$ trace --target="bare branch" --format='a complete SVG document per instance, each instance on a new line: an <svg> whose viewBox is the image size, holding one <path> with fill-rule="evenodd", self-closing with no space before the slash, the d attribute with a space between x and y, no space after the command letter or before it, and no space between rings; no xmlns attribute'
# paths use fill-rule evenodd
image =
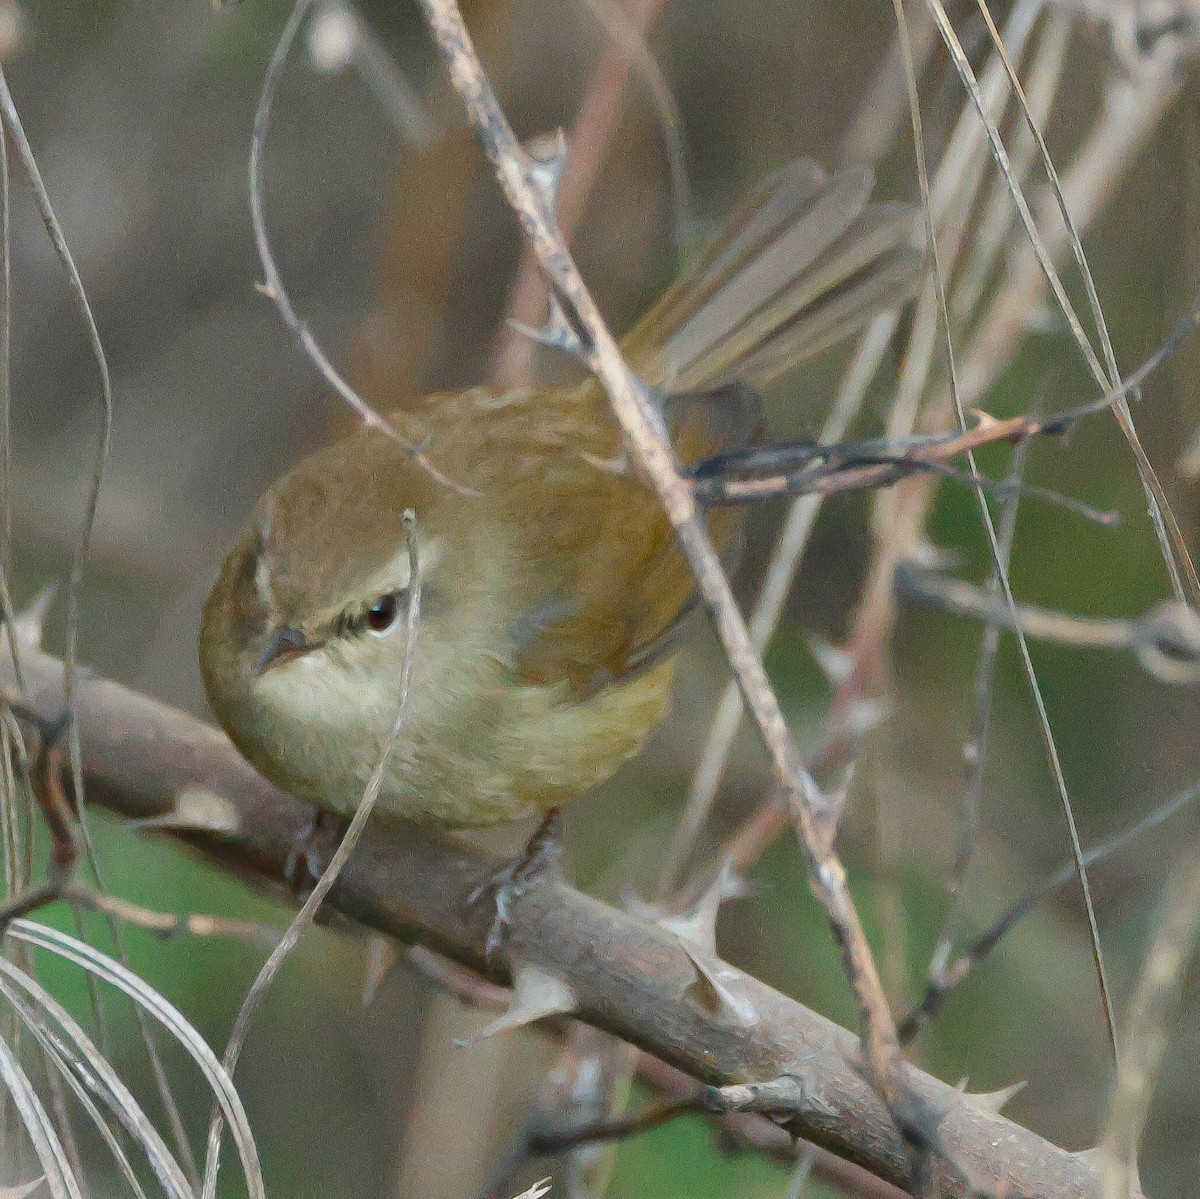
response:
<svg viewBox="0 0 1200 1199"><path fill-rule="evenodd" d="M794 1074L804 1080L779 1118L790 1132L828 1148L902 1188L910 1184L908 1155L883 1103L862 1077L860 1044L853 1035L740 971L710 958L726 989L756 1013L757 1020L742 1025L698 996L696 960L674 933L581 895L562 880L549 878L518 902L503 950L489 963L485 951L491 913L465 903L466 896L496 869L496 861L448 835L391 823L369 825L328 898L329 907L380 932L428 946L496 982L508 982L520 964L566 980L576 998L579 1018L631 1042L711 1087ZM234 821L213 834L194 829L168 832L240 875L284 888L289 856L313 817L311 808L272 787L244 762L222 734L197 720L92 674L77 681L76 711L90 798L131 819L161 816L187 789L201 788L223 799ZM1055 1195L1056 1199L1094 1199L1100 1190L1093 1163L1055 1147L1016 1124L973 1108L957 1090L906 1064L905 1085L939 1116L938 1138L962 1169L939 1174L936 1193L963 1197L982 1185L992 1193ZM62 710L61 661L28 647L22 659L28 691L22 701L46 717ZM0 661L0 686L15 695L11 661Z"/></svg>
<svg viewBox="0 0 1200 1199"><path fill-rule="evenodd" d="M1152 679L1168 685L1194 685L1200 682L1200 612L1170 600L1159 602L1134 618L1090 617L1060 612L1031 604L1019 604L1011 611L990 591L909 561L896 572L897 593L917 603L982 622L989 631L1011 630L1018 627L1030 638L1080 649L1099 649L1129 653Z"/></svg>
<svg viewBox="0 0 1200 1199"><path fill-rule="evenodd" d="M279 939L279 931L264 924L201 913L171 913L154 910L121 898L104 894L72 883L64 893L64 897L73 905L105 914L127 925L151 932L167 940L184 934L200 937L226 937L272 948Z"/></svg>

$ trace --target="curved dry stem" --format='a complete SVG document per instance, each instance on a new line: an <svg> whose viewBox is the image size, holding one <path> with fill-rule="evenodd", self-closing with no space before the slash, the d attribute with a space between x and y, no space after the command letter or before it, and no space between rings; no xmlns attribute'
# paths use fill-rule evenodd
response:
<svg viewBox="0 0 1200 1199"><path fill-rule="evenodd" d="M1093 365L1093 373L1102 388L1119 386L1121 377L1100 300L1075 220L1066 201L1058 172L1039 125L1032 112L1019 77L1003 46L986 0L976 1L1012 87L1027 128L1035 141L1074 257L1084 284L1086 296L1101 344L1106 373L1102 374ZM1124 399L1115 408L1118 422L1134 456L1149 506L1151 519L1177 600L1182 602L1185 598L1181 567L1193 600L1200 599L1200 582L1185 541L1158 477L1138 437L1128 401ZM997 160L1013 190L1014 201L1021 185L997 149ZM1076 326L1073 314L1064 309L1074 333Z"/></svg>
<svg viewBox="0 0 1200 1199"><path fill-rule="evenodd" d="M90 976L119 990L181 1045L202 1072L222 1113L228 1121L239 1155L250 1199L265 1199L266 1194L255 1144L243 1106L229 1076L193 1025L166 999L121 963L108 957L84 942L52 928L26 920L15 920L6 934L18 941L49 952L85 970Z"/></svg>
<svg viewBox="0 0 1200 1199"><path fill-rule="evenodd" d="M1092 952L1106 1025L1115 1059L1117 1052L1116 1022L1100 936L1082 846L1060 756L1024 631L1018 623L1015 629L1022 665L1034 702L1054 785L1063 811L1085 907ZM915 72L911 68L911 57L906 54L915 148L921 184L939 316L944 334L949 388L960 428L965 431L969 424L959 388L957 364L944 279L938 263L936 236L928 202L929 186L925 163ZM1015 617L1016 603L1006 565L1006 560L988 504L982 492L977 492L980 513L996 575L1009 613ZM935 18L966 84L970 69L954 36L939 0L930 0ZM1014 196L1024 220L1023 197L1018 198L1019 185L1013 176L997 134L993 137L994 123L987 127L997 161L1015 189ZM1022 101L1024 97L998 33L988 14L988 26L998 55ZM1038 241L1034 244L1057 296L1062 287L1049 274L1054 270ZM902 0L893 0L904 40L908 41ZM979 478L973 451L967 450L972 478ZM973 94L980 115L986 120L986 106ZM1120 376L1114 369L1110 387L1120 387ZM1030 220L1026 227L1031 238L1038 238ZM1123 396L1116 402L1118 408L1128 403ZM1102 339L1108 348L1107 332ZM1034 132L1044 148L1035 125ZM1025 105L1026 116L1033 122Z"/></svg>
<svg viewBox="0 0 1200 1199"><path fill-rule="evenodd" d="M473 494L470 490L448 478L429 460L424 448L407 442L388 421L367 403L332 364L309 327L294 307L277 266L267 231L264 206L263 162L275 96L294 42L316 0L297 0L270 58L255 112L249 159L249 195L251 222L255 245L265 280L257 288L273 302L281 317L306 355L329 385L368 427L377 429L404 447L418 465L438 483L464 494Z"/></svg>
<svg viewBox="0 0 1200 1199"><path fill-rule="evenodd" d="M399 678L395 713L391 727L357 809L328 864L282 937L258 972L237 1015L222 1061L223 1069L232 1077L254 1017L258 1011L269 987L335 885L360 839L380 793L387 768L402 732L414 666L420 618L421 580L415 516L410 509L404 515L410 574L405 631L404 659ZM215 1199L223 1122L221 1109L214 1109L209 1128L203 1199Z"/></svg>
<svg viewBox="0 0 1200 1199"><path fill-rule="evenodd" d="M107 359L83 282L55 212L2 69L0 69L0 115L4 130L11 137L34 194L35 202L53 247L67 277L70 291L83 323L88 347L97 371L101 403L100 433L87 496L84 518L71 565L67 590L66 649L64 657L64 712L73 714L77 648L84 573L89 556L104 474L111 447L113 415L113 393ZM187 1136L154 1040L139 1009L135 1014L159 1097L170 1123L174 1140L190 1170L195 1172ZM83 772L77 731L72 721L68 734L72 780L76 796L83 795ZM85 817L81 811L79 827L87 861L102 890L103 878ZM103 1041L107 1034L100 997L93 977L89 974L88 983ZM119 927L110 920L110 930L123 960L124 950ZM8 287L7 241L6 237L5 290L7 299ZM9 320L6 303L5 323Z"/></svg>

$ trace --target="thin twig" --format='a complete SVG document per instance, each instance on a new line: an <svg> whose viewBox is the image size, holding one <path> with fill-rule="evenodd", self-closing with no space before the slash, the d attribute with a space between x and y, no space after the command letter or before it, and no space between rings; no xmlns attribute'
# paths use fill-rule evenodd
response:
<svg viewBox="0 0 1200 1199"><path fill-rule="evenodd" d="M632 43L644 39L666 0L631 0L628 8L621 11L629 36L618 40L611 21L604 22L611 40L603 55L567 138L567 157L562 165L555 198L555 220L564 245L569 246L606 158L620 117L622 96L636 57ZM535 326L540 322L548 293L535 255L527 245L521 258L493 353L489 374L495 387L527 385L532 373L534 343L513 325ZM603 18L603 12L596 7L597 18Z"/></svg>
<svg viewBox="0 0 1200 1199"><path fill-rule="evenodd" d="M15 614L10 588L12 564L13 514L12 491L12 400L11 387L12 315L12 274L10 159L4 119L0 111L0 306L0 450L0 577L0 602L8 647L19 676L19 640L14 626Z"/></svg>
<svg viewBox="0 0 1200 1199"><path fill-rule="evenodd" d="M951 300L956 327L966 328L1014 235L1015 211L1005 176L997 174L990 185L990 194L983 206L983 214L971 238L970 253L966 257L962 276L956 283ZM1036 48L1031 54L1031 63L1027 70L1028 82L1027 95L1028 109L1037 128L1049 120L1062 82L1067 50L1071 41L1072 22L1060 13L1049 13L1044 21ZM1028 180L1037 150L1036 139L1030 131L1030 122L1025 121L1016 129L1011 154L1013 177L1023 185Z"/></svg>
<svg viewBox="0 0 1200 1199"><path fill-rule="evenodd" d="M172 938L182 935L205 937L226 937L273 948L279 940L278 931L263 924L202 913L170 913L157 911L118 897L108 895L77 885L70 885L62 897L74 905L111 916L124 924L155 933L162 938Z"/></svg>
<svg viewBox="0 0 1200 1199"><path fill-rule="evenodd" d="M966 453L970 465L975 450L994 444L1015 444L1041 435L1060 436L1078 421L1115 403L1126 392L1123 386L1117 393L1047 417L1022 416L998 420L978 410L971 424L965 412L961 431L899 439L881 438L828 445L804 442L779 445L706 459L688 472L694 494L708 507L765 501L785 495L838 494L889 487L913 475L928 473L966 483L979 493L1028 496L1048 501L1099 523L1113 523L1114 517L1075 499L1033 485L994 483L972 468L961 472L947 465L952 458Z"/></svg>
<svg viewBox="0 0 1200 1199"><path fill-rule="evenodd" d="M708 1109L702 1096L688 1099L682 1099L649 1107L639 1113L579 1127L562 1129L538 1129L530 1134L528 1148L531 1155L546 1156L559 1154L583 1145L627 1139L658 1128L683 1116L703 1113Z"/></svg>
<svg viewBox="0 0 1200 1199"><path fill-rule="evenodd" d="M660 420L639 380L634 376L555 229L547 197L536 181L536 170L510 128L475 52L454 0L420 0L427 21L511 206L517 214L560 303L568 305L585 340L579 344L579 354L604 386L640 474L650 482L676 534L745 699L770 755L775 774L792 810L813 889L832 928L862 1018L866 1072L904 1134L922 1142L932 1134L927 1114L906 1085L901 1051L887 999L842 867L833 847L828 805L796 749L781 709L744 622L692 490L680 472Z"/></svg>
<svg viewBox="0 0 1200 1199"><path fill-rule="evenodd" d="M316 0L297 0L269 60L254 117L249 162L249 204L254 241L264 279L257 289L270 299L306 355L329 385L368 427L379 430L405 448L417 464L436 481L462 494L474 494L439 471L426 455L424 447L414 445L403 438L391 423L367 404L333 365L303 318L296 312L277 266L267 231L264 204L263 162L274 101L292 46Z"/></svg>
<svg viewBox="0 0 1200 1199"><path fill-rule="evenodd" d="M15 144L23 168L31 184L38 210L50 240L67 276L70 291L83 323L88 345L98 376L101 404L100 435L85 507L85 515L71 567L67 601L68 605L65 662L67 706L70 710L71 683L77 654L79 615L83 575L90 548L105 467L111 444L113 397L109 368L94 316L80 274L55 213L2 68L0 68L0 110L6 131Z"/></svg>
<svg viewBox="0 0 1200 1199"><path fill-rule="evenodd" d="M649 95L662 138L670 188L671 234L676 251L681 254L687 250L696 231L696 220L693 204L682 115L665 72L649 46L649 37L656 12L647 23L636 9L627 13L617 0L581 0L603 26L616 45L623 48ZM666 0L652 0L659 12Z"/></svg>
<svg viewBox="0 0 1200 1199"><path fill-rule="evenodd" d="M901 1038L906 1041L913 1039L928 1020L942 1008L950 994L996 947L1015 924L1051 895L1068 885L1076 876L1076 863L1072 860L1022 894L965 949L943 965L930 980L922 1001L900 1021ZM1082 857L1087 868L1105 862L1200 798L1200 783L1196 783L1173 796L1133 824L1085 851Z"/></svg>
<svg viewBox="0 0 1200 1199"><path fill-rule="evenodd" d="M930 206L930 185L925 156L917 74L903 0L893 0L900 40L912 125L912 133L922 204L926 241L930 262L929 276L934 289L938 321L942 335L947 375L961 431L967 433L969 423L958 392L954 339L950 323L946 281L939 256L937 234ZM976 498L1000 582L1010 604L1012 600L1002 553L999 547L986 498L977 488ZM923 1188L931 1189L929 1173L933 1161L930 1145L918 1144L916 1165ZM973 447L967 447L966 454L971 480L977 484L980 478Z"/></svg>
<svg viewBox="0 0 1200 1199"><path fill-rule="evenodd" d="M975 705L969 742L963 748L968 770L952 866L944 887L949 903L930 961L929 977L936 978L948 960L964 917L966 896L965 883L977 847L981 829L984 787L992 720L996 665L1000 641L998 627L988 625L983 634L973 689ZM1014 496L1004 508L998 539L998 559L993 565L988 584L989 598L999 600L1001 572L1009 568L1019 505L1019 498ZM1010 481L1019 481L1023 476L1032 440L1018 444L1009 475Z"/></svg>
<svg viewBox="0 0 1200 1199"><path fill-rule="evenodd" d="M403 662L400 673L394 718L360 802L332 857L288 928L259 971L241 1006L221 1062L229 1076L233 1075L252 1022L271 983L313 920L317 911L336 883L360 838L381 791L387 769L403 728L413 672L420 619L421 579L415 516L410 509L404 515L410 573ZM204 1199L215 1199L223 1121L219 1109L214 1108L210 1121L204 1183Z"/></svg>
<svg viewBox="0 0 1200 1199"><path fill-rule="evenodd" d="M1099 649L1128 652L1151 678L1169 685L1194 685L1200 682L1200 612L1170 600L1155 605L1137 617L1129 618L1079 616L1021 603L1013 613L999 603L994 595L969 583L908 562L896 573L897 592L920 604L979 621L993 635L1019 626L1028 638L1081 649Z"/></svg>

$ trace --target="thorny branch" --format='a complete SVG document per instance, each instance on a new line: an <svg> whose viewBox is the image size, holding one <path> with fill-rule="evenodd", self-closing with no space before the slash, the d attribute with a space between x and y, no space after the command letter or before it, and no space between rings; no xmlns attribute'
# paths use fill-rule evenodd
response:
<svg viewBox="0 0 1200 1199"><path fill-rule="evenodd" d="M520 900L503 950L490 962L485 951L491 913L464 900L496 867L495 860L445 834L381 823L368 828L327 899L328 907L379 932L427 946L500 984L533 972L566 985L576 1017L629 1041L722 1093L718 1101L728 1110L769 1110L788 1132L824 1146L901 1188L911 1186L910 1158L884 1104L863 1078L859 1043L853 1035L657 924L610 908L552 877ZM240 875L284 887L295 839L311 826L312 809L272 787L245 763L221 733L196 720L93 674L77 679L76 710L89 798L133 820L157 819L160 827ZM961 1197L979 1192L1081 1199L1099 1196L1099 1180L1091 1159L1059 1149L907 1063L903 1084L938 1117L938 1140L958 1166L938 1171L936 1193ZM24 703L41 718L61 712L63 697L60 661L30 646L23 647ZM0 660L0 686L10 696L17 694L11 660Z"/></svg>
<svg viewBox="0 0 1200 1199"><path fill-rule="evenodd" d="M657 412L642 385L630 369L554 226L552 190L542 182L548 172L529 158L512 131L480 63L454 0L422 0L422 9L504 191L548 277L556 303L569 309L579 355L605 387L635 466L656 492L689 564L748 707L760 731L798 830L812 888L827 915L862 1016L866 1073L898 1126L924 1156L934 1137L932 1114L907 1086L902 1053L888 1002L840 861L832 846L837 817L803 762L742 617L688 480L682 475Z"/></svg>

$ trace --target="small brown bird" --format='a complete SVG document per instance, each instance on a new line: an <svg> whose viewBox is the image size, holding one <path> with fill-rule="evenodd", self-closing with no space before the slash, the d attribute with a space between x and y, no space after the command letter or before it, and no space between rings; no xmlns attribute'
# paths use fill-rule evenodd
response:
<svg viewBox="0 0 1200 1199"><path fill-rule="evenodd" d="M365 428L307 457L265 494L230 552L205 608L199 652L207 694L222 725L248 760L277 785L335 813L352 814L384 746L396 709L410 569L403 514L413 509L420 532L422 614L409 703L376 809L411 820L472 827L540 814L592 789L636 751L667 708L682 624L694 604L693 581L657 500L638 479L596 466L621 456L621 436L597 383L570 388L477 389L429 397L390 416L402 437L421 445L443 475L478 493L469 496L435 481L394 439ZM623 342L630 364L657 394L679 458L685 465L750 446L760 437L757 388L911 296L922 258L910 245L915 223L912 206L870 202L871 172L851 167L830 176L803 159L769 177ZM741 518L725 508L708 517L713 537L733 557Z"/></svg>

